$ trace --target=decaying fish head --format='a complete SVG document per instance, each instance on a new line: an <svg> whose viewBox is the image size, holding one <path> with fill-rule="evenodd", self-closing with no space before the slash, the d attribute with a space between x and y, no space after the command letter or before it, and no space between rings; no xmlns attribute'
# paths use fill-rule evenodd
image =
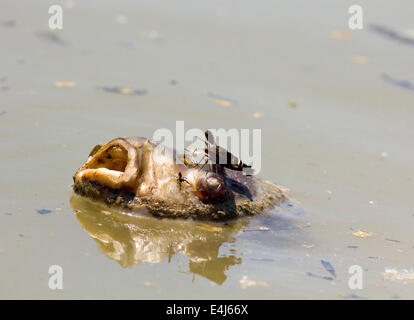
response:
<svg viewBox="0 0 414 320"><path fill-rule="evenodd" d="M253 215L275 206L286 199L281 189L273 184L251 176L247 176L242 172L223 168L218 172L208 165L201 168L187 165L180 161L181 157L173 150L144 138L135 137L115 139L104 145L98 145L91 152L86 162L74 175L74 191L90 198L102 200L108 204L115 204L134 210L146 210L157 216L223 219L244 215Z"/></svg>

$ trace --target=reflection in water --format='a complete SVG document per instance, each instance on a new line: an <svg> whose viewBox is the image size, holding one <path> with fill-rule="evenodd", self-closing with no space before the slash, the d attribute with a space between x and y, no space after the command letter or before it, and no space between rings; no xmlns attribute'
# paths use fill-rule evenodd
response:
<svg viewBox="0 0 414 320"><path fill-rule="evenodd" d="M77 218L82 226L97 243L100 251L123 267L130 267L144 262L151 263L159 263L167 259L169 263L175 254L184 254L189 260L189 271L206 278L218 284L222 284L226 279L226 272L232 265L241 264L242 259L233 255L219 255L220 246L224 243L235 242L234 236L249 224L248 220L226 223L205 223L201 222L165 219L158 219L144 214L131 216L85 199L74 194L70 201Z"/></svg>

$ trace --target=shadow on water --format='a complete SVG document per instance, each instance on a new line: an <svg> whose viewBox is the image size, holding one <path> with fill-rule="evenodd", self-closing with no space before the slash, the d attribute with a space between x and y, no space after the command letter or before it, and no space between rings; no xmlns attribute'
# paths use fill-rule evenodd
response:
<svg viewBox="0 0 414 320"><path fill-rule="evenodd" d="M238 239L237 235L241 235L241 239L248 239L252 236L260 241L262 237L267 242L273 243L271 233L262 231L275 231L263 226L258 227L257 223L275 220L267 218L258 220L252 223L252 219L244 219L223 223L186 220L160 219L149 215L124 212L106 206L102 204L90 201L77 195L72 195L70 202L72 208L80 224L96 242L100 251L109 258L117 262L123 268L131 267L143 263L160 263L166 261L171 262L172 257L178 254L185 255L189 262L189 272L203 277L220 285L225 282L227 277L226 273L232 266L242 264L242 258L238 256L236 250L232 250L228 253L219 252L221 246L226 243L235 243ZM274 225L269 225L274 230Z"/></svg>

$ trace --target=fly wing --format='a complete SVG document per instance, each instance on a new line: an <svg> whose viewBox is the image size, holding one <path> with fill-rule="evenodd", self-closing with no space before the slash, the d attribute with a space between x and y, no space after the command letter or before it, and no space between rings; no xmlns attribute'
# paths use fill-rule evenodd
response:
<svg viewBox="0 0 414 320"><path fill-rule="evenodd" d="M209 130L206 130L205 133L205 137L208 143L211 143L209 144L215 145L215 141L214 136ZM207 146L207 143L206 144Z"/></svg>
<svg viewBox="0 0 414 320"><path fill-rule="evenodd" d="M254 171L250 165L246 165L230 152L226 149L215 144L215 140L213 134L209 130L205 130L205 137L206 139L205 143L206 145L205 152L208 157L209 161L214 164L219 164L224 165L228 168L233 168L233 170L242 171L247 175L253 175Z"/></svg>

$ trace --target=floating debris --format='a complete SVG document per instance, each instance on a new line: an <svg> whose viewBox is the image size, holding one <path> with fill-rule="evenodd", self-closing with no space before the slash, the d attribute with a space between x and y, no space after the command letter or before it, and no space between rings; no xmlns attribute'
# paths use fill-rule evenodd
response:
<svg viewBox="0 0 414 320"><path fill-rule="evenodd" d="M48 214L52 212L52 210L44 209L40 209L42 210L37 210L38 213L43 215L44 214Z"/></svg>
<svg viewBox="0 0 414 320"><path fill-rule="evenodd" d="M295 101L292 100L288 102L290 108L295 109L298 105L299 104Z"/></svg>
<svg viewBox="0 0 414 320"><path fill-rule="evenodd" d="M330 32L330 36L332 39L339 40L350 40L352 35L344 31L340 30L333 30Z"/></svg>
<svg viewBox="0 0 414 320"><path fill-rule="evenodd" d="M174 80L170 80L169 83L169 84L174 86L178 84L178 80L172 79Z"/></svg>
<svg viewBox="0 0 414 320"><path fill-rule="evenodd" d="M77 86L75 82L69 81L58 81L54 83L57 88L69 88Z"/></svg>
<svg viewBox="0 0 414 320"><path fill-rule="evenodd" d="M302 246L305 248L309 249L315 247L315 245L313 244L303 244Z"/></svg>
<svg viewBox="0 0 414 320"><path fill-rule="evenodd" d="M355 249L359 247L360 246L353 245L349 245L351 246L347 246L348 248Z"/></svg>
<svg viewBox="0 0 414 320"><path fill-rule="evenodd" d="M221 99L213 99L213 102L224 107L231 107L232 105L232 103L230 101Z"/></svg>
<svg viewBox="0 0 414 320"><path fill-rule="evenodd" d="M371 234L365 231L359 230L355 232L352 235L356 237L363 238L368 238L372 236Z"/></svg>
<svg viewBox="0 0 414 320"><path fill-rule="evenodd" d="M6 114L6 111L1 111L0 114L0 116L4 116L2 115Z"/></svg>
<svg viewBox="0 0 414 320"><path fill-rule="evenodd" d="M10 87L8 86L1 86L0 89L2 91L9 91L10 89Z"/></svg>
<svg viewBox="0 0 414 320"><path fill-rule="evenodd" d="M369 62L369 58L365 56L353 56L352 58L351 56L351 61L356 64L367 64Z"/></svg>
<svg viewBox="0 0 414 320"><path fill-rule="evenodd" d="M3 214L6 215L11 216L13 214L9 212Z"/></svg>
<svg viewBox="0 0 414 320"><path fill-rule="evenodd" d="M306 275L310 277L321 279L327 280L331 281L335 279L334 278L327 276L323 276L311 273L312 272L307 272Z"/></svg>
<svg viewBox="0 0 414 320"><path fill-rule="evenodd" d="M405 45L413 45L414 47L414 37L409 34L411 33L397 31L387 27L379 25L373 24L372 23L369 27L370 30L388 38L391 40L398 42Z"/></svg>
<svg viewBox="0 0 414 320"><path fill-rule="evenodd" d="M0 83L4 82L8 79L7 78L6 76L2 76L1 78L0 76Z"/></svg>
<svg viewBox="0 0 414 320"><path fill-rule="evenodd" d="M386 238L385 240L391 242L398 243L402 242L401 241L393 239Z"/></svg>
<svg viewBox="0 0 414 320"><path fill-rule="evenodd" d="M398 80L384 73L384 74L381 75L381 78L387 82L395 86L396 86L412 91L414 91L414 86L411 82L404 80Z"/></svg>
<svg viewBox="0 0 414 320"><path fill-rule="evenodd" d="M263 118L264 116L264 114L260 112L256 112L252 114L253 118L258 119Z"/></svg>
<svg viewBox="0 0 414 320"><path fill-rule="evenodd" d="M331 264L330 262L323 260L321 260L321 263L322 265L325 269L327 271L335 278L336 278L336 274L335 270Z"/></svg>
<svg viewBox="0 0 414 320"><path fill-rule="evenodd" d="M386 268L383 274L384 279L387 280L410 282L414 282L414 269L409 269L411 270L405 269L399 270L391 268Z"/></svg>
<svg viewBox="0 0 414 320"><path fill-rule="evenodd" d="M200 224L202 225L197 225L197 228L205 231L212 232L221 232L222 230L223 229L219 227L215 227L207 224Z"/></svg>
<svg viewBox="0 0 414 320"><path fill-rule="evenodd" d="M212 101L218 105L225 107L230 107L238 103L237 102L237 101L217 95L212 93L208 93L208 97L214 100Z"/></svg>
<svg viewBox="0 0 414 320"><path fill-rule="evenodd" d="M266 287L270 287L270 285L266 282L261 282L257 281L249 280L246 275L240 280L240 284L243 290L244 289L251 287L260 287L264 288Z"/></svg>
<svg viewBox="0 0 414 320"><path fill-rule="evenodd" d="M115 93L125 95L143 95L147 93L147 90L143 89L134 89L126 87L101 87L103 86L97 88L100 90L102 90L109 93Z"/></svg>

